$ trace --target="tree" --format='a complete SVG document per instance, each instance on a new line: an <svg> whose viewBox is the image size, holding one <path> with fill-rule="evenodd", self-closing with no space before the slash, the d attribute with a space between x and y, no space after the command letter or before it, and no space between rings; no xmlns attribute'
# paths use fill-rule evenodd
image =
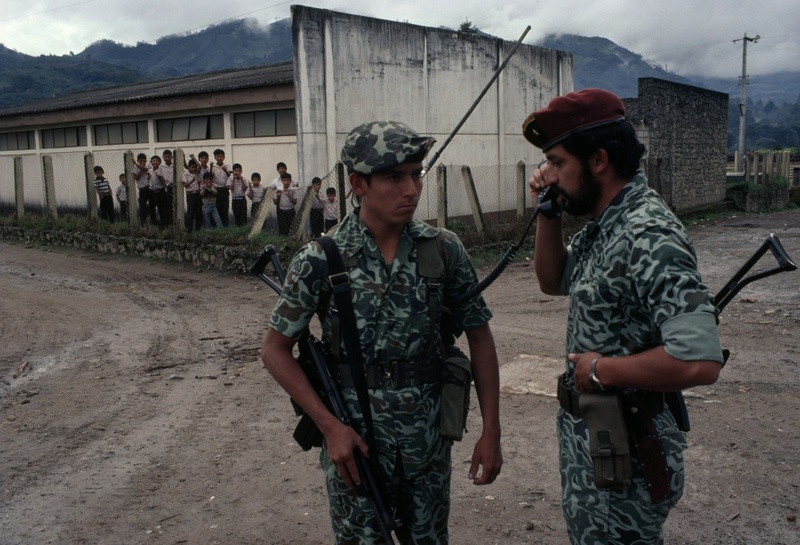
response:
<svg viewBox="0 0 800 545"><path fill-rule="evenodd" d="M465 19L461 24L459 28L459 32L470 34L478 34L479 30L469 19Z"/></svg>

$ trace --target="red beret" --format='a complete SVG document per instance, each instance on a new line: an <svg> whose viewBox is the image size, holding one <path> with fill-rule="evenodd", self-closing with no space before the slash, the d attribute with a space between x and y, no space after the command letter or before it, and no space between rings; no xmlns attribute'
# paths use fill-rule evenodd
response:
<svg viewBox="0 0 800 545"><path fill-rule="evenodd" d="M623 120L625 116L625 109L620 97L610 92L595 88L590 88L556 97L544 108L531 113L522 124L523 135L529 142L545 151L567 138L573 130L591 128Z"/></svg>

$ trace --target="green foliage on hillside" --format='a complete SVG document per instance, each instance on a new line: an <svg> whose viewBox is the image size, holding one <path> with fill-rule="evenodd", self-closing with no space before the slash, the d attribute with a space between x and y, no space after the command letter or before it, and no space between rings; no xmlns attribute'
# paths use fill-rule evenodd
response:
<svg viewBox="0 0 800 545"><path fill-rule="evenodd" d="M95 42L78 55L83 58L124 65L146 72L154 77L164 78L236 68L283 63L292 59L292 39L289 19L278 21L266 27L258 26L253 19L243 19L212 26L198 33L166 36L160 39L154 44L140 43L135 46L127 46L107 40Z"/></svg>
<svg viewBox="0 0 800 545"><path fill-rule="evenodd" d="M21 59L14 56L26 57L0 46L3 50L0 56L0 108L33 102L81 90L128 84L146 79L145 74L135 69L103 62L89 61L73 56L43 56Z"/></svg>
<svg viewBox="0 0 800 545"><path fill-rule="evenodd" d="M787 103L777 104L770 100L747 100L745 140L747 149L775 150L800 147L800 96L794 104ZM739 96L730 98L728 114L728 148L731 153L738 148L738 138L740 118Z"/></svg>
<svg viewBox="0 0 800 545"><path fill-rule="evenodd" d="M245 19L216 25L197 33L163 37L154 44L140 43L135 46L128 46L108 40L95 42L78 55L54 55L34 57L18 53L0 45L0 109L39 101L77 91L235 68L283 63L292 59L292 43L290 19L278 21L265 28L259 26L252 20Z"/></svg>
<svg viewBox="0 0 800 545"><path fill-rule="evenodd" d="M648 63L639 55L617 45L604 37L587 37L568 34L552 34L545 37L538 45L573 53L573 77L575 90L590 87L597 87L609 90L624 98L638 96L638 79L642 77L652 77L691 85L690 80Z"/></svg>

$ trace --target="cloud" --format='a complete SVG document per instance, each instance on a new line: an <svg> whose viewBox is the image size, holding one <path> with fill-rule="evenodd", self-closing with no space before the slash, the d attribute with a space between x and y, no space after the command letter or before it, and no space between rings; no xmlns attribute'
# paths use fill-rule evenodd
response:
<svg viewBox="0 0 800 545"><path fill-rule="evenodd" d="M524 42L534 43L550 33L566 33L605 37L657 64L681 75L701 74L722 77L736 77L741 74L742 46L732 41L745 35L761 35L759 43L748 43L748 74L755 75L797 70L800 65L800 32L795 25L800 18L800 4L795 0L772 0L769 4L748 0L732 3L726 0L672 0L668 2L653 0L608 0L601 2L570 0L554 3L508 0L487 8L486 1L440 0L435 5L417 0L355 0L345 3L340 1L310 0L302 4L319 8L433 27L446 26L455 28L467 19L485 32L513 41L517 40L527 25L533 27ZM8 47L30 55L78 53L97 40L106 39L131 45L141 41L153 43L162 36L196 31L229 18L253 17L262 25L290 16L290 1L275 2L266 6L256 5L250 0L229 0L222 4L217 1L199 0L189 3L158 0L94 0L50 2L15 0L4 0L4 11L7 15L0 28L0 40Z"/></svg>

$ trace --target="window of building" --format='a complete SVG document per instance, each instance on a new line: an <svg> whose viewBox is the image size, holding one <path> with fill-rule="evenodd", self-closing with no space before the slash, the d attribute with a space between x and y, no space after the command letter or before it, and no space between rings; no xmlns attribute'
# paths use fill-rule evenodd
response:
<svg viewBox="0 0 800 545"><path fill-rule="evenodd" d="M87 135L85 126L70 127L51 129L45 129L41 130L41 142L42 148L55 148L87 146Z"/></svg>
<svg viewBox="0 0 800 545"><path fill-rule="evenodd" d="M238 113L234 114L234 138L240 138L275 136L296 135L295 109L282 109L280 110L273 110Z"/></svg>
<svg viewBox="0 0 800 545"><path fill-rule="evenodd" d="M149 143L149 138L146 120L137 122L116 123L93 126L95 145L113 145L128 144Z"/></svg>
<svg viewBox="0 0 800 545"><path fill-rule="evenodd" d="M220 139L224 138L223 119L221 114L216 115L188 117L186 118L164 119L156 120L156 140L159 142L167 142L197 140Z"/></svg>
<svg viewBox="0 0 800 545"><path fill-rule="evenodd" d="M20 132L4 133L0 134L0 151L7 151L28 150L35 149L35 142L34 131L22 131Z"/></svg>

